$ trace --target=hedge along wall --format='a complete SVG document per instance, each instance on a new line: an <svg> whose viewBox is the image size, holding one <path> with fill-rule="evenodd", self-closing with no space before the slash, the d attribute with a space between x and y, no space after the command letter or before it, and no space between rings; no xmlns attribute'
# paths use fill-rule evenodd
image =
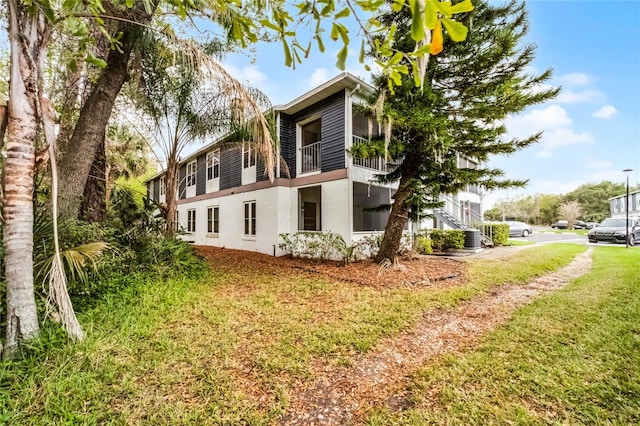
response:
<svg viewBox="0 0 640 426"><path fill-rule="evenodd" d="M491 237L493 241L494 245L502 245L506 244L509 237L509 224L485 224L483 231L484 235Z"/></svg>

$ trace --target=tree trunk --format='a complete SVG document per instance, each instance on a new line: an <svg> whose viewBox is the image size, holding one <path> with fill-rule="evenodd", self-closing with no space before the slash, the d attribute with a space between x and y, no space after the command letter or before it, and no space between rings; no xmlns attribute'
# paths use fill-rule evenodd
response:
<svg viewBox="0 0 640 426"><path fill-rule="evenodd" d="M0 149L3 145L5 132L7 126L8 120L8 109L7 105L0 105Z"/></svg>
<svg viewBox="0 0 640 426"><path fill-rule="evenodd" d="M61 184L59 199L59 211L61 216L76 218L79 214L83 194L97 150L105 134L116 98L125 82L129 79L128 66L131 53L145 25L149 23L154 15L158 4L158 0L153 0L149 3L145 2L135 2L134 8L123 10L108 1L103 2L108 15L122 17L112 34L121 34L122 44L119 49L112 49L106 58L107 65L100 74L91 92L81 108L74 132L68 142L64 143L65 149L59 165L59 176Z"/></svg>
<svg viewBox="0 0 640 426"><path fill-rule="evenodd" d="M116 98L123 85L129 78L127 67L131 50L133 30L129 29L129 34L125 38L123 51L111 50L107 60L108 64L99 77L94 88L81 109L77 123L59 167L61 185L59 203L60 216L74 218L79 216L83 193L99 146L104 140L106 130Z"/></svg>
<svg viewBox="0 0 640 426"><path fill-rule="evenodd" d="M85 185L80 211L80 218L85 221L90 222L104 222L106 219L106 164L105 139L103 134L102 141L98 147L95 158L92 165L90 174Z"/></svg>
<svg viewBox="0 0 640 426"><path fill-rule="evenodd" d="M8 110L9 114L6 135L6 157L4 161L3 192L5 269L7 301L6 324L6 338L3 357L8 358L15 356L20 340L32 338L40 333L35 300L33 273L33 203L35 152L38 129L38 105L39 71L38 67L40 51L39 30L43 19L40 13L30 14L24 4L18 0L8 0L9 12L9 37L11 49L10 64L10 78Z"/></svg>
<svg viewBox="0 0 640 426"><path fill-rule="evenodd" d="M165 181L166 189L165 193L166 213L167 214L166 221L166 227L167 225L166 233L169 237L175 235L177 224L176 218L177 206L177 201L176 196L178 188L177 185L178 171L179 173L178 164L175 160L170 159L167 165L167 169L165 175Z"/></svg>
<svg viewBox="0 0 640 426"><path fill-rule="evenodd" d="M405 171L402 175L397 192L395 194L389 218L386 226L382 243L380 249L374 259L378 263L386 259L393 262L397 256L400 249L403 231L407 223L409 217L410 207L406 202L411 194L409 184L414 177L416 173Z"/></svg>

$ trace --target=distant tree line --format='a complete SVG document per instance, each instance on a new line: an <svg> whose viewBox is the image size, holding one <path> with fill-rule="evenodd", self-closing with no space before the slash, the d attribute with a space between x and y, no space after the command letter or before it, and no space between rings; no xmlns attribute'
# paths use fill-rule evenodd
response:
<svg viewBox="0 0 640 426"><path fill-rule="evenodd" d="M566 194L540 194L501 200L492 208L485 211L485 219L492 220L514 219L537 225L549 225L561 219L567 219L567 211L576 212L575 206L579 207L578 212L573 219L579 219L585 221L600 222L611 215L610 210L609 198L623 194L626 190L625 183L616 183L609 181L604 181L596 184L585 184Z"/></svg>

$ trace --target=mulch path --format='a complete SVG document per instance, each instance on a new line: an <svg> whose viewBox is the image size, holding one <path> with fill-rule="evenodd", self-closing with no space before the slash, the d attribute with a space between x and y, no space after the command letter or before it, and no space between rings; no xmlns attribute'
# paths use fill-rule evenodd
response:
<svg viewBox="0 0 640 426"><path fill-rule="evenodd" d="M316 261L307 259L291 258L287 256L277 257L255 252L206 246L195 246L198 254L212 263L218 269L236 272L243 269L250 270L270 270L279 273L286 271L293 273L305 272L359 285L377 288L392 288L422 286L436 286L441 287L454 285L465 276L466 265L462 262L444 257L415 255L399 258L399 267L382 267L372 261L359 261L346 264L342 262L328 261Z"/></svg>
<svg viewBox="0 0 640 426"><path fill-rule="evenodd" d="M427 312L414 329L409 332L380 341L377 346L365 354L355 357L350 367L341 367L322 359L310 366L314 380L308 381L299 380L288 392L290 398L285 415L280 419L280 425L336 425L359 424L370 408L385 406L392 410L401 410L408 406L407 387L410 375L432 358L471 347L486 333L507 322L514 311L542 294L558 289L585 273L591 268L591 248L563 269L533 280L525 285L505 285L485 296L461 304L453 309ZM303 273L316 274L360 285L378 288L391 288L423 286L451 286L465 279L466 262L435 256L422 256L401 259L399 268L383 268L372 262L357 262L345 265L337 262L318 262L302 259L294 259L236 250L197 246L198 253L215 265L216 269L232 272L258 270L276 273Z"/></svg>
<svg viewBox="0 0 640 426"><path fill-rule="evenodd" d="M315 382L300 382L292 394L287 413L281 420L281 425L338 425L357 424L369 408L385 406L392 410L401 410L409 406L407 391L408 377L430 359L444 354L463 350L476 344L483 335L501 325L505 324L515 310L545 293L556 290L589 271L591 265L591 249L579 256L569 265L555 272L535 279L525 285L504 285L485 297L466 302L450 310L436 310L425 315L412 331L382 341L371 351L355 359L352 366L347 368L336 368L325 362L320 362L312 367ZM434 393L434 403L437 399L437 389L432 390L426 389L426 393Z"/></svg>

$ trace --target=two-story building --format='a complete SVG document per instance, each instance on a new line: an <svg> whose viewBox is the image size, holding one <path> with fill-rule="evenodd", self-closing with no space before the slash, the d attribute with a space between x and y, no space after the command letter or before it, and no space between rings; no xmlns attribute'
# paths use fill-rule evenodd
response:
<svg viewBox="0 0 640 426"><path fill-rule="evenodd" d="M627 193L609 199L610 207L611 217L623 218L626 217L627 211L626 205L627 199ZM638 190L629 192L628 199L628 213L630 217L640 217L640 190Z"/></svg>
<svg viewBox="0 0 640 426"><path fill-rule="evenodd" d="M287 178L284 164L278 163L275 180L270 182L264 172L264 166L249 144L230 144L217 141L207 145L180 161L178 196L178 223L187 232L181 237L196 244L255 251L276 255L285 254L278 248L279 234L301 231L332 231L340 234L349 245L363 236L384 231L389 212L371 212L368 208L391 203L395 187L374 183L373 176L388 167L384 159L354 159L347 152L354 144L367 143L369 136L378 132L368 119L355 111L354 104L364 102L364 95L374 90L370 85L348 73L342 73L329 81L284 105L274 107L280 153L290 173ZM165 184L163 174L159 173L147 181L148 196L161 203L165 201ZM455 215L464 220L470 209L480 210L480 197L471 190L461 205L456 198Z"/></svg>

